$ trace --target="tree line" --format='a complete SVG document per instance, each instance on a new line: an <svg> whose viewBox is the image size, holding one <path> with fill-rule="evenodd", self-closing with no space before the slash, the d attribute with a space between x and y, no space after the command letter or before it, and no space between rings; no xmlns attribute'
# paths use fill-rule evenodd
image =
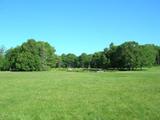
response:
<svg viewBox="0 0 160 120"><path fill-rule="evenodd" d="M149 67L155 65L160 65L160 46L157 46L153 44L139 45L137 42L133 41L124 42L123 44L119 45L114 45L112 42L109 47L110 48L106 48L102 51L96 52L94 54L90 54L82 53L79 57L72 53L59 55L55 55L55 48L48 43L43 41L37 41L33 39L30 39L26 42L25 42L21 45L14 48L11 48L5 51L3 47L1 47L0 52L0 70L7 71L41 71L48 70L52 68L85 68L90 69L88 68L105 69L130 70L142 69L144 67Z"/></svg>

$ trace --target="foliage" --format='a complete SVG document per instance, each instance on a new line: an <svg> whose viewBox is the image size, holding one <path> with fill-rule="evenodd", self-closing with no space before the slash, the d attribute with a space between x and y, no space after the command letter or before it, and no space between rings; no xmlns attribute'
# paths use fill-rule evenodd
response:
<svg viewBox="0 0 160 120"><path fill-rule="evenodd" d="M91 67L94 68L105 68L107 63L107 58L104 53L105 52L97 52L93 54L91 61Z"/></svg>
<svg viewBox="0 0 160 120"><path fill-rule="evenodd" d="M61 59L61 66L64 67L72 67L70 68L74 67L72 68L77 67L77 65L78 59L76 55L69 53L70 54L65 55L67 54L62 54Z"/></svg>
<svg viewBox="0 0 160 120"><path fill-rule="evenodd" d="M82 53L79 57L78 59L79 63L79 67L84 68L90 68L90 62L92 58L92 55L87 55L86 53Z"/></svg>
<svg viewBox="0 0 160 120"><path fill-rule="evenodd" d="M0 70L3 70L4 68L5 59L4 54L4 50L5 52L3 45L0 49Z"/></svg>
<svg viewBox="0 0 160 120"><path fill-rule="evenodd" d="M130 42L126 42L118 46L114 46L114 45L112 42L108 51L108 49L104 49L106 57L109 59L110 64L110 68L124 69L133 70L139 68L153 66L155 64L156 60L156 56L158 52L156 49L157 48L153 45L140 45L134 41L128 41Z"/></svg>
<svg viewBox="0 0 160 120"><path fill-rule="evenodd" d="M151 44L141 45L134 41L131 41L125 42L120 45L114 45L112 42L109 46L109 48L106 48L102 51L96 52L92 54L90 54L82 53L79 57L72 53L64 54L63 54L59 56L55 54L55 49L49 43L41 41L36 41L33 39L31 39L21 45L14 48L11 48L5 52L3 48L0 49L0 70L24 71L36 71L47 70L51 68L84 68L91 69L89 68L108 69L130 70L135 70L139 68L148 67L155 65L160 65L160 47Z"/></svg>
<svg viewBox="0 0 160 120"><path fill-rule="evenodd" d="M41 42L43 41L36 42L35 40L31 39L24 43L22 45L15 48L9 49L6 53L6 61L7 59L9 66L8 64L9 69L8 67L9 70L18 71L35 71L46 70L50 68L55 66L55 49L52 47L46 42Z"/></svg>

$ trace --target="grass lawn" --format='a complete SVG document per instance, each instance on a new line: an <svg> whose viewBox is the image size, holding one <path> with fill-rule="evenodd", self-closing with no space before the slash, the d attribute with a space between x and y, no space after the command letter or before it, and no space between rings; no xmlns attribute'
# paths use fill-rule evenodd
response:
<svg viewBox="0 0 160 120"><path fill-rule="evenodd" d="M154 68L146 71L124 72L107 72L103 73L89 72L66 72L62 71L38 72L0 72L0 120L160 120L160 68Z"/></svg>

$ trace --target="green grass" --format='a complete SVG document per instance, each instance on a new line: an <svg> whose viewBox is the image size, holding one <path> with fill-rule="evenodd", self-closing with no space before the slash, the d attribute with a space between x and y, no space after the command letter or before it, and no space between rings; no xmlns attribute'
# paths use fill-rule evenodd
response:
<svg viewBox="0 0 160 120"><path fill-rule="evenodd" d="M66 72L62 71L38 72L0 72L0 120L160 120L160 68L156 67L158 68L153 68L147 71L125 72L107 72L103 73L85 72Z"/></svg>

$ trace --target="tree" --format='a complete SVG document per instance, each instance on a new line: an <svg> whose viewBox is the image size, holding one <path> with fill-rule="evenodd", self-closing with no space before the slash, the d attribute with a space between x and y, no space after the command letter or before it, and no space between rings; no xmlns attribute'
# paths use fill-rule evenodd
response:
<svg viewBox="0 0 160 120"><path fill-rule="evenodd" d="M130 70L138 67L139 65L139 61L140 53L139 55L140 50L139 52L139 47L138 43L137 43L133 41L128 41L130 42L126 42L121 45L117 48L117 54L118 52L117 56L118 55L117 57L119 58L118 61L119 65L118 67L122 69L122 68L126 68Z"/></svg>
<svg viewBox="0 0 160 120"><path fill-rule="evenodd" d="M73 68L77 67L77 56L71 53L69 53L69 55L68 53L66 57L67 67L69 67Z"/></svg>
<svg viewBox="0 0 160 120"><path fill-rule="evenodd" d="M61 57L61 63L62 61L61 66L63 67L67 67L74 68L78 66L78 60L77 56L71 53L67 54L66 56L66 54L62 54Z"/></svg>
<svg viewBox="0 0 160 120"><path fill-rule="evenodd" d="M160 65L160 47L159 46L155 46L156 52L157 50L156 59L156 63L154 64L159 65Z"/></svg>
<svg viewBox="0 0 160 120"><path fill-rule="evenodd" d="M35 40L31 39L26 42L22 44L22 45L12 49L9 49L6 54L6 59L9 63L8 64L9 68L8 68L9 70L20 71L35 71L46 70L52 67L55 67L56 62L55 59L55 53L54 55L55 49L46 42L41 42L43 41L36 42Z"/></svg>
<svg viewBox="0 0 160 120"><path fill-rule="evenodd" d="M156 61L157 59L157 64L160 65L160 46L157 51L158 51L157 54Z"/></svg>
<svg viewBox="0 0 160 120"><path fill-rule="evenodd" d="M79 63L79 67L84 68L89 68L90 66L91 59L91 55L87 55L86 53L82 53L79 57L78 59Z"/></svg>
<svg viewBox="0 0 160 120"><path fill-rule="evenodd" d="M55 54L55 50L51 45L50 47L49 43L40 41L38 43L39 55L41 60L41 64L43 64L45 66L55 67L56 66L56 62L57 56Z"/></svg>
<svg viewBox="0 0 160 120"><path fill-rule="evenodd" d="M4 55L4 47L1 47L0 50L0 70L3 70L5 60Z"/></svg>
<svg viewBox="0 0 160 120"><path fill-rule="evenodd" d="M62 61L61 56L55 55L55 61L56 65L55 63L55 68L63 67L62 66Z"/></svg>
<svg viewBox="0 0 160 120"><path fill-rule="evenodd" d="M157 53L154 45L140 45L136 42L134 41L129 41L117 46L116 46L112 43L111 42L110 47L107 51L107 49L104 50L105 54L109 60L110 64L110 68L125 69L132 70L136 68L141 68L147 66L152 66L155 62Z"/></svg>
<svg viewBox="0 0 160 120"><path fill-rule="evenodd" d="M107 53L105 53L105 50L101 55L101 59L100 57L102 64L102 68L104 69L108 69L110 65L110 61L108 57Z"/></svg>
<svg viewBox="0 0 160 120"><path fill-rule="evenodd" d="M92 54L87 55L86 53L82 53L81 55L77 57L76 55L71 53L67 54L63 54L59 56L55 54L55 49L49 43L41 41L35 41L34 39L30 39L26 42L25 41L22 45L9 49L5 53L3 48L0 49L0 70L24 71L36 71L47 70L54 67L62 67L66 68L69 67L74 68L78 67L85 68L89 68L114 69L133 70L139 68L151 66L160 64L160 47L151 44L143 45L139 45L137 42L133 41L124 42L123 44L119 45L114 45L112 42L109 47L110 48L105 48L104 51L96 52Z"/></svg>
<svg viewBox="0 0 160 120"><path fill-rule="evenodd" d="M140 46L141 50L141 56L140 54L141 58L140 56L141 60L140 63L140 67L145 67L143 66L149 67L154 65L156 61L156 58L157 52L154 45L153 45L147 44L149 45L142 45Z"/></svg>
<svg viewBox="0 0 160 120"><path fill-rule="evenodd" d="M118 61L119 57L118 59L118 54L117 47L119 46L115 46L112 42L109 47L109 49L105 48L104 51L106 56L109 60L108 59L109 63L109 66L108 64L109 68L114 68L114 69L118 67L119 65L118 66Z"/></svg>
<svg viewBox="0 0 160 120"><path fill-rule="evenodd" d="M5 57L7 62L5 63L7 63L6 68L8 70L16 70L16 65L17 59L20 49L20 47L18 46L15 48L10 48L10 49L6 51Z"/></svg>
<svg viewBox="0 0 160 120"><path fill-rule="evenodd" d="M105 52L97 52L92 55L91 63L91 67L94 68L105 68L105 65L107 61L107 59L104 53Z"/></svg>

